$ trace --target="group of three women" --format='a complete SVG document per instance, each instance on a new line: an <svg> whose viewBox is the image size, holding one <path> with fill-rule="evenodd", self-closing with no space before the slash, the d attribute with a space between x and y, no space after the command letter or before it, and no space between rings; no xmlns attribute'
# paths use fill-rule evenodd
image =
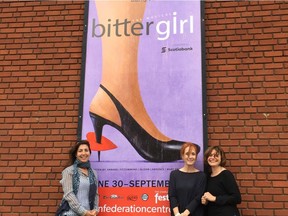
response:
<svg viewBox="0 0 288 216"><path fill-rule="evenodd" d="M204 155L204 159L211 169L211 173L207 180L205 173L195 168L195 163L200 149L198 145L191 143L185 143L182 147L180 153L184 162L183 167L170 173L169 190L168 191L172 216L204 216L205 212L204 206L207 206L207 216L239 216L239 212L236 205L241 202L241 196L236 182L232 173L224 168L226 160L223 150L219 147L212 147L208 148ZM56 216L75 216L79 215L84 216L96 216L98 213L98 208L99 198L97 184L97 173L90 166L89 160L91 153L91 149L88 141L83 140L75 144L70 151L70 157L69 166L63 170L61 182L64 194L60 208L56 211Z"/></svg>

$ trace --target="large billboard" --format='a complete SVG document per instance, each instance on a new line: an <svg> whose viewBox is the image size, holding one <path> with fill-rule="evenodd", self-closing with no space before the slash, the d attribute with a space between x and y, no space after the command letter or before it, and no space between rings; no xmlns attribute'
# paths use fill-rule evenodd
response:
<svg viewBox="0 0 288 216"><path fill-rule="evenodd" d="M205 128L205 88L203 64L204 53L202 29L203 23L202 5L200 0L183 1L106 0L100 1L87 1L85 28L81 101L79 120L79 133L82 139L86 139L90 141L93 152L91 158L92 167L98 172L99 180L100 204L100 216L127 215L170 215L169 202L167 193L170 172L183 166L179 151L183 143L190 142L198 144L201 148L196 166L203 171L203 154L206 133Z"/></svg>

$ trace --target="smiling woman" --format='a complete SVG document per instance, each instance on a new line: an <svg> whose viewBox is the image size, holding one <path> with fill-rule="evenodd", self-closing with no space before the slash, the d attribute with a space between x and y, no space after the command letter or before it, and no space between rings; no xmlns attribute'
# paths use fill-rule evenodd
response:
<svg viewBox="0 0 288 216"><path fill-rule="evenodd" d="M204 193L201 199L202 204L207 205L208 212L208 216L229 216L231 215L236 216L240 216L240 213L236 205L241 203L241 195L238 186L232 173L224 167L226 163L226 159L224 151L220 147L216 146L212 146L207 149L204 155L204 162L209 166L211 173L208 179L207 188L207 192Z"/></svg>
<svg viewBox="0 0 288 216"><path fill-rule="evenodd" d="M191 143L184 143L180 151L181 156L184 162L184 166L177 170L175 170L170 173L169 190L168 192L169 196L171 212L171 216L191 216L189 215L198 216L204 216L204 209L201 203L201 197L205 190L206 184L206 177L204 172L200 171L194 167L200 148L198 145Z"/></svg>
<svg viewBox="0 0 288 216"><path fill-rule="evenodd" d="M76 153L76 156L77 160L83 163L87 162L88 161L91 154L90 146L85 144L81 144L78 149Z"/></svg>
<svg viewBox="0 0 288 216"><path fill-rule="evenodd" d="M64 192L62 201L58 210L56 213L56 216L75 216L79 215L90 216L96 216L98 213L98 205L99 201L98 188L98 180L96 171L91 168L89 159L91 154L91 150L89 142L86 140L76 141L76 144L72 147L70 151L70 155L69 166L63 170L62 174L62 178L60 182L62 184L63 192Z"/></svg>

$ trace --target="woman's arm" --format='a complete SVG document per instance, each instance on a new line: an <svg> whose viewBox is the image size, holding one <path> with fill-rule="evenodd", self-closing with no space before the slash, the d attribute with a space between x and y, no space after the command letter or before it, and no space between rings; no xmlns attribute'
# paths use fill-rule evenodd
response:
<svg viewBox="0 0 288 216"><path fill-rule="evenodd" d="M193 215L193 213L198 206L201 205L201 198L204 193L206 189L206 183L207 181L205 173L201 173L201 175L197 178L194 180L198 182L197 187L193 189L196 191L196 195L194 199L191 201L187 207L187 208L192 215Z"/></svg>
<svg viewBox="0 0 288 216"><path fill-rule="evenodd" d="M174 215L177 215L179 213L177 197L176 186L175 187L176 182L175 175L174 177L173 170L170 174L169 183L168 193L170 205L170 207L173 211Z"/></svg>
<svg viewBox="0 0 288 216"><path fill-rule="evenodd" d="M238 187L237 183L232 173L228 170L226 170L223 174L223 186L225 190L226 194L224 195L220 195L216 197L215 203L221 205L230 204L234 205L242 203L241 202L241 194Z"/></svg>
<svg viewBox="0 0 288 216"><path fill-rule="evenodd" d="M80 215L86 215L84 214L88 211L83 207L82 207L76 196L73 191L72 176L73 178L73 168L71 167L67 167L62 173L62 178L60 182L62 185L63 190L64 194L64 199L68 201L70 208L75 212Z"/></svg>

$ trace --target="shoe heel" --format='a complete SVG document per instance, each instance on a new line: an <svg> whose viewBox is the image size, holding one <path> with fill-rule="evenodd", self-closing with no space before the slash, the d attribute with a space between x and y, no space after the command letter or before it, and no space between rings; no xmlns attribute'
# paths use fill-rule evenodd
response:
<svg viewBox="0 0 288 216"><path fill-rule="evenodd" d="M104 87L105 86L100 85L100 87L110 98L114 104L118 111L120 118L121 125L118 125L115 123L96 114L89 112L93 125L96 137L97 143L101 144L102 132L103 126L107 124L113 127L119 131L123 135L124 135L129 142L134 148L142 158L151 162L170 162L182 159L180 158L180 150L184 142L176 140L162 141L155 138L148 133L131 115L124 107L112 94L109 90ZM98 158L100 162L100 152L98 152Z"/></svg>
<svg viewBox="0 0 288 216"><path fill-rule="evenodd" d="M96 140L97 143L101 144L102 136L103 127L105 123L104 119L98 116L97 116L90 112L89 114L92 121L93 127L95 132ZM100 161L100 153L102 152L98 151L98 161Z"/></svg>

